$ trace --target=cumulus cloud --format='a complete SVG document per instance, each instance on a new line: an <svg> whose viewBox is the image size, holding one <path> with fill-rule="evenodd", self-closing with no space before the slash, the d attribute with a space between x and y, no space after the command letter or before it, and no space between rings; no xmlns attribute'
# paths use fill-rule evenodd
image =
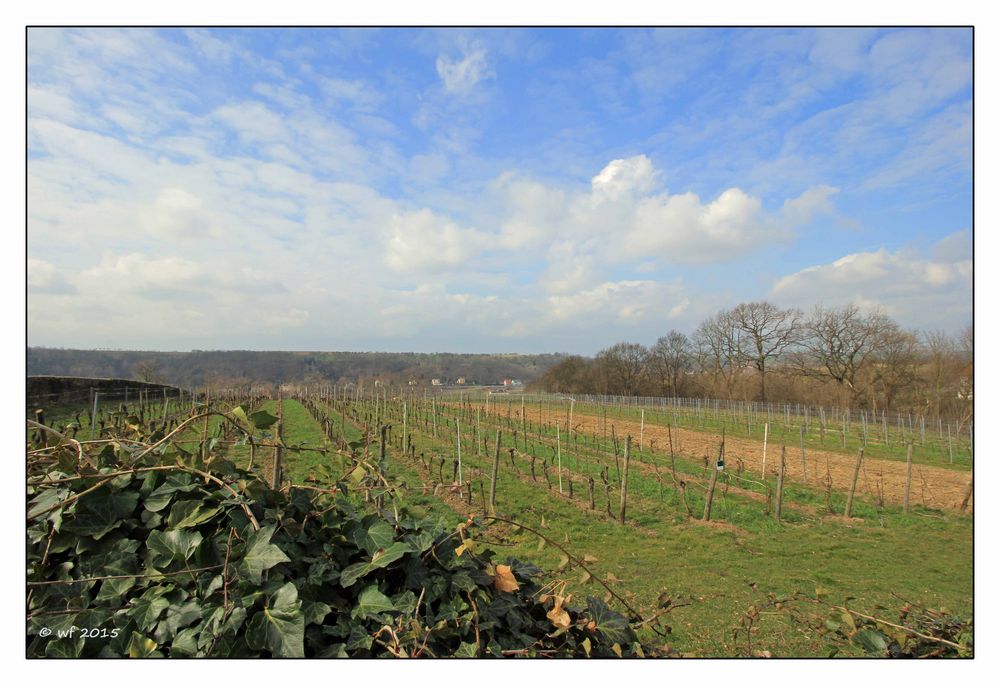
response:
<svg viewBox="0 0 1000 685"><path fill-rule="evenodd" d="M963 254L954 247L962 240L964 231L947 237L932 249L930 255L923 255L909 248L892 252L884 248L872 251L849 254L830 263L812 266L778 279L772 288L771 297L785 304L809 308L816 304L831 306L851 303L880 306L903 325L922 328L959 328L971 319L973 266L970 252Z"/></svg>
<svg viewBox="0 0 1000 685"><path fill-rule="evenodd" d="M27 283L29 292L37 294L58 295L75 295L78 291L54 265L46 261L30 257L27 260Z"/></svg>
<svg viewBox="0 0 1000 685"><path fill-rule="evenodd" d="M601 262L650 264L650 260L671 264L705 264L730 261L769 244L788 242L797 230L821 213L834 211L831 198L838 190L826 185L808 189L798 197L787 200L780 211L768 212L760 199L735 186L726 190L707 202L691 192L675 194L655 191L661 174L644 154L610 161L592 180L589 192L570 193L507 174L495 183L507 201L507 215L501 223L500 244L512 248L572 242L577 256L588 252L600 256Z"/></svg>
<svg viewBox="0 0 1000 685"><path fill-rule="evenodd" d="M400 271L415 270L432 272L459 265L476 255L488 245L489 241L486 235L473 229L465 229L425 208L414 212L398 213L391 217L386 247L385 264Z"/></svg>
<svg viewBox="0 0 1000 685"><path fill-rule="evenodd" d="M626 159L616 159L607 164L591 181L593 195L600 200L612 200L645 194L652 189L656 181L657 174L649 158L644 155L639 155Z"/></svg>
<svg viewBox="0 0 1000 685"><path fill-rule="evenodd" d="M486 50L479 45L465 51L461 59L454 61L444 55L437 56L436 64L437 74L442 79L446 92L460 94L469 92L476 84L485 79L495 77L495 74L487 62Z"/></svg>

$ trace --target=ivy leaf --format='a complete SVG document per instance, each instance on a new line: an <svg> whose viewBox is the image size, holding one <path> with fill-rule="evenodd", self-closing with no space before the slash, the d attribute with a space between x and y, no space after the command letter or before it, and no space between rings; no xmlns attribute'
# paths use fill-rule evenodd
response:
<svg viewBox="0 0 1000 685"><path fill-rule="evenodd" d="M198 652L197 637L201 630L200 626L185 629L179 632L174 638L170 646L170 651L171 655L196 656Z"/></svg>
<svg viewBox="0 0 1000 685"><path fill-rule="evenodd" d="M331 607L323 602L304 600L302 606L302 610L305 620L306 625L321 624L326 616L331 612Z"/></svg>
<svg viewBox="0 0 1000 685"><path fill-rule="evenodd" d="M297 658L304 658L304 645L305 621L295 586L292 582L288 582L277 591L270 607L261 612L265 622L266 644L273 655L278 657Z"/></svg>
<svg viewBox="0 0 1000 685"><path fill-rule="evenodd" d="M190 492L198 487L198 483L194 481L191 475L186 473L174 474L168 476L165 483L155 490L142 501L145 509L151 512L157 512L166 507L175 495L180 492Z"/></svg>
<svg viewBox="0 0 1000 685"><path fill-rule="evenodd" d="M197 600L191 600L184 604L170 604L163 618L158 624L153 636L161 643L172 642L180 629L188 626L201 619L201 609Z"/></svg>
<svg viewBox="0 0 1000 685"><path fill-rule="evenodd" d="M887 649L887 644L884 635L877 631L866 628L857 632L853 640L863 647L869 654L884 656Z"/></svg>
<svg viewBox="0 0 1000 685"><path fill-rule="evenodd" d="M133 631L128 646L128 656L131 658L145 658L163 655L156 651L157 643L153 640Z"/></svg>
<svg viewBox="0 0 1000 685"><path fill-rule="evenodd" d="M459 658L474 658L478 656L479 650L478 644L472 643L461 642L459 646L454 653L453 656Z"/></svg>
<svg viewBox="0 0 1000 685"><path fill-rule="evenodd" d="M202 536L200 532L194 531L171 530L167 531L154 530L148 536L146 542L147 547L154 555L165 558L168 563L177 560L187 560L202 542Z"/></svg>
<svg viewBox="0 0 1000 685"><path fill-rule="evenodd" d="M351 624L350 633L346 645L346 649L352 652L359 650L369 650L374 640L369 633L358 623Z"/></svg>
<svg viewBox="0 0 1000 685"><path fill-rule="evenodd" d="M219 507L205 507L200 500L184 500L175 503L171 509L167 522L168 526L171 528L181 529L195 526L215 516L219 511Z"/></svg>
<svg viewBox="0 0 1000 685"><path fill-rule="evenodd" d="M354 609L351 614L352 618L368 618L380 613L394 612L396 609L392 601L378 590L377 586L373 584L365 588L359 595Z"/></svg>
<svg viewBox="0 0 1000 685"><path fill-rule="evenodd" d="M52 658L78 658L82 653L84 646L84 639L78 636L74 638L51 639L45 647L45 656Z"/></svg>
<svg viewBox="0 0 1000 685"><path fill-rule="evenodd" d="M139 493L135 491L113 491L107 486L82 498L77 502L74 516L63 525L63 530L99 540L110 531L118 527L131 516L138 502Z"/></svg>
<svg viewBox="0 0 1000 685"><path fill-rule="evenodd" d="M341 586L345 588L349 587L374 568L369 562L358 562L347 567L341 572L340 581Z"/></svg>
<svg viewBox="0 0 1000 685"><path fill-rule="evenodd" d="M371 562L372 566L378 568L384 568L393 562L399 559L411 550L408 544L401 542L394 542L391 546L384 550L380 550L375 553Z"/></svg>
<svg viewBox="0 0 1000 685"><path fill-rule="evenodd" d="M162 597L153 597L147 598L144 596L134 600L132 604L132 608L127 612L141 630L148 630L155 622L161 613L170 606L170 602L166 599Z"/></svg>
<svg viewBox="0 0 1000 685"><path fill-rule="evenodd" d="M387 548L392 544L395 536L395 531L393 527L385 521L380 519L372 523L367 529L363 528L356 529L354 535L355 540L359 547L363 548L370 554L374 555L378 550Z"/></svg>
<svg viewBox="0 0 1000 685"><path fill-rule="evenodd" d="M626 619L621 615L613 611L600 599L589 597L587 599L588 610L597 630L606 638L613 643L631 643L631 630Z"/></svg>
<svg viewBox="0 0 1000 685"><path fill-rule="evenodd" d="M260 583L262 572L278 564L291 561L287 555L277 546L270 542L276 528L276 524L269 524L252 534L247 543L247 550L238 568L254 583Z"/></svg>

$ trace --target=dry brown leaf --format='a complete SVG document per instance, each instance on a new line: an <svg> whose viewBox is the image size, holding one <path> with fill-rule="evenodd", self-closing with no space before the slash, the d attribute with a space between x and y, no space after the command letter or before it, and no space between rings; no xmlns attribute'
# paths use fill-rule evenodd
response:
<svg viewBox="0 0 1000 685"><path fill-rule="evenodd" d="M554 607L547 613L547 617L553 624L556 628L567 628L570 624L570 615L562 607L564 602L569 599L556 595Z"/></svg>
<svg viewBox="0 0 1000 685"><path fill-rule="evenodd" d="M497 565L494 583L496 589L502 592L514 592L519 590L519 586L513 574L510 566L504 565Z"/></svg>
<svg viewBox="0 0 1000 685"><path fill-rule="evenodd" d="M547 613L547 616L554 626L558 628L567 628L570 624L571 620L569 614L558 605Z"/></svg>

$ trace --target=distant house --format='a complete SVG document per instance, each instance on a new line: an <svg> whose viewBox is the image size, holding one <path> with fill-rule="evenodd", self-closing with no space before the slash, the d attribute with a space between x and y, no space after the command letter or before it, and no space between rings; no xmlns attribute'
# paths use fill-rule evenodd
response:
<svg viewBox="0 0 1000 685"><path fill-rule="evenodd" d="M466 378L462 377L459 377L456 381L457 386L458 385L465 385L466 383Z"/></svg>
<svg viewBox="0 0 1000 685"><path fill-rule="evenodd" d="M415 386L418 384L416 380L409 380L408 383L409 386Z"/></svg>
<svg viewBox="0 0 1000 685"><path fill-rule="evenodd" d="M431 380L432 387L433 386L441 386L442 382L440 378L435 378Z"/></svg>
<svg viewBox="0 0 1000 685"><path fill-rule="evenodd" d="M504 378L503 380L503 384L505 387L509 387L514 385L514 380L509 378Z"/></svg>

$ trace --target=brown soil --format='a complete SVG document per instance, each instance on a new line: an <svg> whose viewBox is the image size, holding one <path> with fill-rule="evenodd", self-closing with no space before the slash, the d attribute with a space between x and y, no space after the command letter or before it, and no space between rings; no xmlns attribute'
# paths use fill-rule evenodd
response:
<svg viewBox="0 0 1000 685"><path fill-rule="evenodd" d="M834 490L849 491L857 456L814 449L805 449L805 473L803 467L801 450L789 448L786 453L786 479L822 489L826 489L828 473ZM969 488L970 474L933 466L913 464L910 497L911 504L940 509L958 509ZM877 500L880 492L886 504L902 504L906 477L906 463L870 458L864 458L856 490ZM680 456L690 459L716 458L720 436L686 429L672 430L675 449ZM749 472L760 471L764 443L756 440L726 436L726 459L729 464L741 459ZM643 432L645 446L654 444L658 453L668 444L668 427L645 425ZM573 420L576 431L602 435L604 428L601 417L576 414ZM640 422L621 419L608 420L608 433L613 424L618 435L632 434L634 438L640 434ZM777 474L781 447L771 442L768 446L766 471L773 476ZM566 413L543 410L540 417L547 423L566 422ZM538 421L538 408L532 408L528 419ZM507 411L491 408L490 412L505 416ZM970 497L969 512L973 508Z"/></svg>

